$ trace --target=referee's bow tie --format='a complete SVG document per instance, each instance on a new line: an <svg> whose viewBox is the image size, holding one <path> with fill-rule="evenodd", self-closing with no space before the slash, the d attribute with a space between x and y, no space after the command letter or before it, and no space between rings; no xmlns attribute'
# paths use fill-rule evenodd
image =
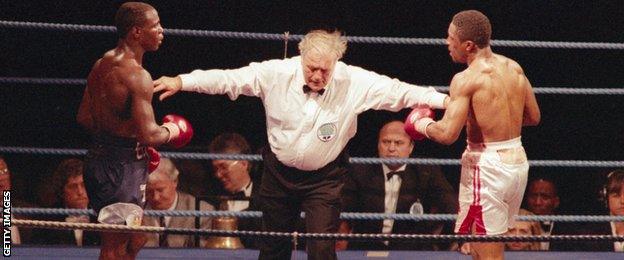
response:
<svg viewBox="0 0 624 260"><path fill-rule="evenodd" d="M305 95L306 94L312 91L312 90L308 85L304 85L303 87L303 91ZM319 95L323 95L325 91L324 87L323 89L318 90L317 92Z"/></svg>
<svg viewBox="0 0 624 260"><path fill-rule="evenodd" d="M386 174L387 180L389 180L395 175L401 176L406 172L404 171L391 171Z"/></svg>

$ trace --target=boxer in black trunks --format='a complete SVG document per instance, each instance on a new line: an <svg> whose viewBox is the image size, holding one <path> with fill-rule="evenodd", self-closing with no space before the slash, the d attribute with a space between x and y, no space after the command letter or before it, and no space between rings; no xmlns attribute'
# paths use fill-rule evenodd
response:
<svg viewBox="0 0 624 260"><path fill-rule="evenodd" d="M176 148L182 147L189 142L192 135L192 128L186 120L176 115L166 115L161 126L156 123L151 102L153 93L152 77L142 66L142 56L147 51L157 51L163 39L163 32L157 11L146 3L128 2L121 5L115 17L115 22L119 39L116 48L108 51L94 65L87 79L87 84L76 120L93 135L93 143L87 154L85 162L85 184L90 200L90 206L99 213L98 220L105 223L118 224L139 225L145 200L145 186L149 170L157 168L159 159L158 152L152 147L167 143ZM134 259L145 242L145 236L140 233L126 233L102 232L100 259Z"/></svg>

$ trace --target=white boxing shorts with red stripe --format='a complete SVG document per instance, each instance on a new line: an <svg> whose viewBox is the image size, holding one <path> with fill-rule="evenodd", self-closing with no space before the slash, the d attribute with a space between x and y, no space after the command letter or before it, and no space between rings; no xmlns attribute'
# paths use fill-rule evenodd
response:
<svg viewBox="0 0 624 260"><path fill-rule="evenodd" d="M518 213L523 197L527 181L529 167L525 152L521 142L521 137L504 141L484 143L468 143L467 147L462 156L461 162L462 166L459 190L459 207L458 218L455 225L455 233L463 234L498 235L506 233L508 229L514 226L514 216Z"/></svg>

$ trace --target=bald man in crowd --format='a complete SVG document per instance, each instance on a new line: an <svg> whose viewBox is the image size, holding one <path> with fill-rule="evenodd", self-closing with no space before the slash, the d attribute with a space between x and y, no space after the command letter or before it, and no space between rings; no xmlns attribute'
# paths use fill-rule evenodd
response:
<svg viewBox="0 0 624 260"><path fill-rule="evenodd" d="M349 174L343 192L343 210L350 212L433 214L453 214L457 212L457 196L439 166L394 163L382 164L354 164ZM349 221L353 233L416 234L452 234L452 224L445 225L441 222L423 222L403 221L386 219L374 221ZM404 130L404 123L400 121L390 121L380 129L377 146L379 158L399 159L404 158L410 158L416 144ZM348 249L389 250L430 250L447 249L449 245L436 243L423 243L395 240L397 241L350 241Z"/></svg>

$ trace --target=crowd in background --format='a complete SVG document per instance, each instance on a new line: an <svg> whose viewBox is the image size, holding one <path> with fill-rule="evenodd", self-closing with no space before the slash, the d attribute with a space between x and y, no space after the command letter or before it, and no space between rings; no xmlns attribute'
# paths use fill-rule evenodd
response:
<svg viewBox="0 0 624 260"><path fill-rule="evenodd" d="M171 160L163 157L157 170L150 174L146 191L147 209L160 210L201 210L258 211L258 202L255 196L262 172L262 163L242 160ZM407 164L353 164L345 179L343 190L342 212L404 213L417 214L457 214L457 184L448 181L443 167ZM15 173L20 166L11 164L12 155L7 154L0 158L0 189L15 191L12 202L13 207L34 207L88 209L88 199L83 180L83 160L79 157L62 158L47 174L40 175L40 180L23 180ZM425 234L452 234L453 222L389 220L343 220L338 232L347 233ZM513 229L509 229L509 235L560 235L587 234L624 235L624 222L530 222L518 221ZM559 215L563 200L559 191L560 183L544 174L530 174L520 215ZM14 244L56 244L82 246L94 246L99 244L98 232L78 230L65 230L53 232L43 229L22 228L14 226L13 240ZM624 216L624 170L603 170L606 178L595 180L601 188L598 192L582 189L593 186L578 187L578 191L587 194L596 194L596 202L605 210L594 214ZM403 122L391 120L380 129L376 152L382 158L411 158L416 144L403 132ZM421 242L415 241L337 241L336 247L340 250L468 250L467 244ZM510 242L506 244L507 250L597 251L624 251L623 243L603 242ZM242 135L235 133L223 133L206 145L204 152L232 154L256 154L261 148L254 150ZM200 237L197 242L195 236L160 233L148 233L147 247L213 247L209 237ZM202 218L197 222L194 217L145 217L143 225L186 228L219 229L216 218ZM84 223L92 221L88 216L57 216L29 215L14 218L40 219ZM261 221L258 217L237 219L234 227L240 230L261 230ZM246 236L241 242L244 248L258 248L258 240ZM19 190L28 187L36 192L29 196ZM568 212L564 214L582 214L586 212Z"/></svg>

